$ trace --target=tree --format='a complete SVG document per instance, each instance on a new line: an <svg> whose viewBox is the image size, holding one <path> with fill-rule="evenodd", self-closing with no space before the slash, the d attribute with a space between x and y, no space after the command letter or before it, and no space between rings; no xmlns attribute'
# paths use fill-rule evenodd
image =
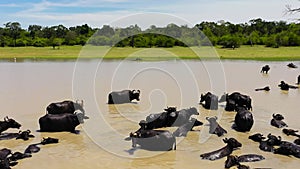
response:
<svg viewBox="0 0 300 169"><path fill-rule="evenodd" d="M6 29L10 30L9 31L10 36L13 38L14 42L14 48L16 45L16 41L19 36L20 36L21 28L21 24L17 22L9 22L5 24Z"/></svg>

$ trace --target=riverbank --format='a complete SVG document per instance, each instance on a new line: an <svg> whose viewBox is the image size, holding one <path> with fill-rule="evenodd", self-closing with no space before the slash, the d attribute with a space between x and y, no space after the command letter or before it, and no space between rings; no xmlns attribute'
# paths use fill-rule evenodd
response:
<svg viewBox="0 0 300 169"><path fill-rule="evenodd" d="M79 57L85 59L93 59L97 58L110 59L120 59L149 60L183 59L224 59L247 60L270 60L274 61L289 60L300 60L300 47L291 47L269 48L262 46L241 46L240 48L232 49L224 49L220 47L193 47L189 48L185 47L161 48L137 48L125 47L125 48L101 46L62 46L59 48L54 49L51 47L4 47L0 48L0 60L22 60L26 59L31 60L63 60L76 59Z"/></svg>

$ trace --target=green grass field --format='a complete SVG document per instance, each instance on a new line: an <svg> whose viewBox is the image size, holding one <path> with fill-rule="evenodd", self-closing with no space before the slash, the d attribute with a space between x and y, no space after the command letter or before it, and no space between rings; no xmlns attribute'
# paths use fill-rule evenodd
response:
<svg viewBox="0 0 300 169"><path fill-rule="evenodd" d="M189 48L185 47L161 48L133 48L129 47L121 48L100 46L61 46L60 49L52 49L52 47L4 47L0 48L0 59L4 60L7 59L33 59L31 60L48 59L76 59L79 57L85 59L99 58L108 59L123 59L154 60L177 59L226 59L262 60L272 60L276 61L285 60L300 60L300 47L291 47L269 48L262 46L256 46L252 47L248 46L242 46L234 50L230 49L223 49L219 47L193 47Z"/></svg>

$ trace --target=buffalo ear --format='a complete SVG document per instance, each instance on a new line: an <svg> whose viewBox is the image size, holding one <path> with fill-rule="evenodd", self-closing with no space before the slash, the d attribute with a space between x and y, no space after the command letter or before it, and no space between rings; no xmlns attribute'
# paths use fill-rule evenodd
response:
<svg viewBox="0 0 300 169"><path fill-rule="evenodd" d="M206 117L206 120L210 119L208 118L210 117Z"/></svg>
<svg viewBox="0 0 300 169"><path fill-rule="evenodd" d="M272 117L275 118L275 114L273 114Z"/></svg>
<svg viewBox="0 0 300 169"><path fill-rule="evenodd" d="M228 139L226 138L224 139L223 140L224 143L228 143Z"/></svg>
<svg viewBox="0 0 300 169"><path fill-rule="evenodd" d="M140 92L140 90L136 90L138 91L139 94Z"/></svg>
<svg viewBox="0 0 300 169"><path fill-rule="evenodd" d="M8 121L9 119L7 115L4 119L4 121Z"/></svg>
<svg viewBox="0 0 300 169"><path fill-rule="evenodd" d="M217 120L218 119L217 116L213 117Z"/></svg>

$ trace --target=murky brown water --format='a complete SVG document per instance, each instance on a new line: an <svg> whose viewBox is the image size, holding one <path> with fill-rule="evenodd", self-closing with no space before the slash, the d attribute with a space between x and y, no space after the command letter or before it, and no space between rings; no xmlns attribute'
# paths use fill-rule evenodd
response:
<svg viewBox="0 0 300 169"><path fill-rule="evenodd" d="M224 144L221 139L227 137L234 137L244 145L240 150L234 151L235 155L255 153L265 156L266 160L254 163L248 163L251 167L280 168L298 168L300 160L293 157L287 157L259 151L258 144L246 138L253 133L260 132L266 135L270 133L282 136L284 140L293 141L294 138L283 135L279 129L270 126L271 114L280 113L284 115L290 128L300 129L299 116L300 90L292 90L283 93L277 86L281 80L294 84L297 77L300 73L300 69L288 69L287 62L224 61L220 63L216 61L185 61L144 62L124 61L100 62L94 60L78 62L31 62L15 63L1 62L0 66L1 88L0 87L1 119L7 115L14 118L22 124L22 130L30 129L36 137L28 141L16 140L6 140L0 142L1 148L6 147L16 151L24 151L29 144L39 142L42 137L55 137L60 139L60 144L41 146L40 152L27 159L22 160L15 168L25 169L29 168L34 169L61 169L70 168L74 169L118 168L224 168L224 159L213 161L200 160L200 154L221 148ZM131 142L123 141L128 134L138 128L137 122L151 113L161 112L167 106L175 106L179 109L191 107L197 107L200 113L197 118L204 122L205 117L218 115L221 124L229 133L223 137L219 138L214 135L209 135L207 126L197 127L198 131L190 132L186 138L177 139L177 150L168 152L151 152L143 150L136 150L133 154L129 154L127 150L131 149ZM256 121L250 133L239 133L231 129L235 113L229 112L224 112L222 106L216 111L207 111L198 104L200 94L210 91L220 95L225 91L229 92L238 91L251 96L253 101L253 114ZM38 118L44 115L46 106L51 102L66 100L84 99L86 114L91 118L76 129L81 130L79 135L65 132L57 133L42 133L35 131L39 129ZM113 90L121 90L127 88L141 90L141 101L137 103L117 105L107 105L107 94ZM269 64L271 68L269 75L263 75L259 73L261 68L264 64ZM268 86L272 87L270 92L255 92L254 88ZM10 129L9 132L17 132L17 130ZM177 128L169 128L172 132ZM300 66L300 61L294 63Z"/></svg>

